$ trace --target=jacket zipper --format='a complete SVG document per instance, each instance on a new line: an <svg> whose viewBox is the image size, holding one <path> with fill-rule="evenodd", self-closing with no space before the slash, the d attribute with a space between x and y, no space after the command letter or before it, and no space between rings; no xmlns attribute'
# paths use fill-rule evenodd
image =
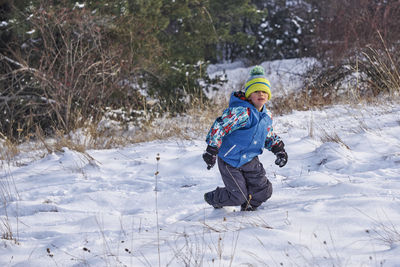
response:
<svg viewBox="0 0 400 267"><path fill-rule="evenodd" d="M236 146L236 144L232 146L224 155L225 158Z"/></svg>

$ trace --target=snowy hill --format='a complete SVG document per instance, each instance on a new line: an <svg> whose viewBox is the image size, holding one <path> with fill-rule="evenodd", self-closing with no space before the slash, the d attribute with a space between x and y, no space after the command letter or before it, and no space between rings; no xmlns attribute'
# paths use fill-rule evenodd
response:
<svg viewBox="0 0 400 267"><path fill-rule="evenodd" d="M159 141L137 144L121 149L91 150L84 154L66 149L61 153L55 153L23 166L7 166L1 170L2 199L5 204L0 210L2 232L10 227L19 244L9 240L0 239L0 266L248 266L400 266L400 104L379 106L335 106L320 111L298 112L275 118L275 130L285 142L289 157L288 165L281 169L274 165L274 155L266 150L260 158L274 187L272 198L254 212L239 212L237 206L215 210L204 202L203 193L223 185L216 167L208 171L200 156L205 148L204 135L193 141Z"/></svg>
<svg viewBox="0 0 400 267"><path fill-rule="evenodd" d="M265 70L266 76L270 82L272 87L272 93L273 97L286 95L290 92L300 89L303 85L303 79L308 69L319 63L313 58L303 58L299 59L287 59L264 62L260 64ZM234 91L242 89L248 77L250 71L253 66L245 67L240 61L228 64L218 64L209 66L208 71L210 77L221 76L226 75L227 83L217 92L228 95ZM213 97L214 93L210 92L207 96Z"/></svg>

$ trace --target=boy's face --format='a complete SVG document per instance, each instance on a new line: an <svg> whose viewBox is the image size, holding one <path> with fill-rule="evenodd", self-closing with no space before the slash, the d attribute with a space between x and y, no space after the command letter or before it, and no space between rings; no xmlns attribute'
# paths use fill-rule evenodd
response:
<svg viewBox="0 0 400 267"><path fill-rule="evenodd" d="M262 91L256 91L252 93L251 93L249 97L250 102L255 106L258 111L261 111L264 105L268 100L268 95L266 92Z"/></svg>

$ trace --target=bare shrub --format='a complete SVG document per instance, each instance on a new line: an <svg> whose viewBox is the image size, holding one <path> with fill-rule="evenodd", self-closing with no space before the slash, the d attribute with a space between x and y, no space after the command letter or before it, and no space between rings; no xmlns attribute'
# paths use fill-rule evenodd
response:
<svg viewBox="0 0 400 267"><path fill-rule="evenodd" d="M373 97L387 93L392 94L399 91L399 76L398 72L399 58L398 46L400 37L400 31L397 20L400 15L400 2L392 0L388 1L380 0L371 1L367 0L340 0L338 1L322 1L317 3L321 13L316 25L316 40L319 50L317 54L322 66L312 74L312 81L308 87L312 90L322 91L323 95L331 94L336 98L349 98L352 102Z"/></svg>
<svg viewBox="0 0 400 267"><path fill-rule="evenodd" d="M362 61L361 64L366 75L369 79L370 86L371 86L374 92L385 92L391 95L400 92L400 74L398 67L400 63L400 54L396 48L388 48L385 43L384 38L380 35L382 43L383 49L378 50L371 47L368 47L364 53L366 60Z"/></svg>
<svg viewBox="0 0 400 267"><path fill-rule="evenodd" d="M377 33L380 32L383 38L390 46L394 45L398 42L400 35L400 30L397 19L400 15L400 2L393 0L386 1L386 0L340 0L336 1L323 1L319 3L321 11L321 18L318 23L316 30L317 39L320 50L320 59L338 63L351 56L355 56L354 52L369 46L376 48L381 47L380 39Z"/></svg>
<svg viewBox="0 0 400 267"><path fill-rule="evenodd" d="M114 42L112 26L115 21L110 18L97 16L88 10L82 9L72 9L49 5L45 0L41 8L34 10L28 21L33 33L22 45L16 44L8 50L9 55L0 55L0 62L6 70L1 77L3 91L0 100L0 112L5 115L0 121L0 128L4 134L10 137L17 137L17 128L26 134L34 132L37 125L48 132L52 129L59 129L67 132L80 126L89 118L95 120L100 117L105 106L116 104L139 105L140 99L135 90L130 90L129 84L120 82L124 74L128 74L132 66L131 54L127 53L127 48L120 42Z"/></svg>

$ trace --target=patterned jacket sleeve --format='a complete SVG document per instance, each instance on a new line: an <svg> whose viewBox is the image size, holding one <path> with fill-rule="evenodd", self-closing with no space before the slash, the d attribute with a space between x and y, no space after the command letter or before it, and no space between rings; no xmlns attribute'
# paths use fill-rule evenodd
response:
<svg viewBox="0 0 400 267"><path fill-rule="evenodd" d="M271 126L267 128L268 133L265 142L265 148L270 151L271 151L273 147L277 145L281 142L281 138L273 132L273 127ZM267 109L267 113L270 117L272 121L272 113L268 110Z"/></svg>
<svg viewBox="0 0 400 267"><path fill-rule="evenodd" d="M206 140L207 144L213 147L219 148L221 146L223 137L228 134L245 126L249 119L249 109L245 107L235 107L233 108L227 108L220 117L217 118L211 127L207 135Z"/></svg>
<svg viewBox="0 0 400 267"><path fill-rule="evenodd" d="M273 127L271 126L267 128L268 133L265 142L265 148L270 151L271 151L273 147L281 142L281 138L276 134L273 131Z"/></svg>

